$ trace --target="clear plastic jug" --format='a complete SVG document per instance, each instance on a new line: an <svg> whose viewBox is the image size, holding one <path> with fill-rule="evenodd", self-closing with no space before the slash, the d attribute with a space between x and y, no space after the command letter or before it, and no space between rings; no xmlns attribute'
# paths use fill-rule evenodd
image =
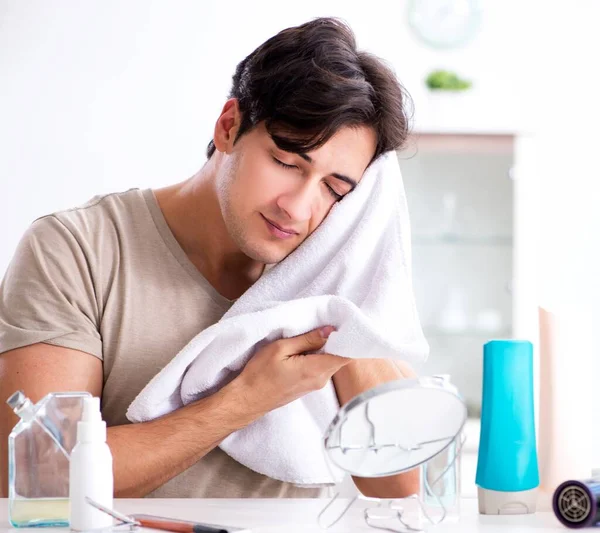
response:
<svg viewBox="0 0 600 533"><path fill-rule="evenodd" d="M7 403L21 419L13 429L9 436L9 520L14 527L63 527L69 525L69 458L72 448L76 445L77 423L81 418L83 407L83 398L91 396L88 392L72 392L50 393L34 405L20 390L9 397Z"/></svg>
<svg viewBox="0 0 600 533"><path fill-rule="evenodd" d="M441 516L441 507L443 506L444 519L454 519L460 516L461 475L461 451L463 438L462 431L449 446L422 466L421 477L421 495L430 515L437 517ZM451 383L449 375L445 374L431 376L458 394L456 387Z"/></svg>

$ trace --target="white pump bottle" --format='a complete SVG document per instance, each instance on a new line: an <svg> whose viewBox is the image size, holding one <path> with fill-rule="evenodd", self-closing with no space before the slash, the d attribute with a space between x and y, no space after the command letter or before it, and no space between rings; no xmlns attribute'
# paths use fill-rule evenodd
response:
<svg viewBox="0 0 600 533"><path fill-rule="evenodd" d="M76 531L84 531L102 528L110 528L113 523L113 518L95 508L86 501L86 496L111 509L113 505L113 472L112 455L106 441L106 423L102 420L100 408L100 399L96 397L85 398L82 419L78 422L77 431L77 443L70 456L70 475L69 479L70 505L70 529Z"/></svg>

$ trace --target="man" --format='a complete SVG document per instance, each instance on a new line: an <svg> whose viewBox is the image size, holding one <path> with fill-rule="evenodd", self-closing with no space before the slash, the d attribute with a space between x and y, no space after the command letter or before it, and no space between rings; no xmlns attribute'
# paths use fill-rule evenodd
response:
<svg viewBox="0 0 600 533"><path fill-rule="evenodd" d="M319 226L333 206L352 191L369 165L383 152L400 147L408 134L403 92L393 73L374 57L357 51L352 31L336 19L319 19L283 31L264 43L237 66L230 95L216 123L204 166L189 180L158 190L131 190L94 199L85 206L37 219L22 238L0 290L0 389L5 396L20 388L35 402L49 391L84 390L102 398L102 413L108 425L108 441L113 457L116 497L319 497L320 489L293 486L256 473L234 461L216 446L227 436L270 411L324 385L332 377L340 403L380 383L404 376L399 366L387 360L354 360L327 354L301 356L321 348L332 329L328 324L298 337L276 341L257 352L237 378L212 395L152 422L131 425L125 417L126 408L152 377L162 369L196 333L216 322L269 266L283 260ZM408 495L418 488L417 472L383 478L353 480L365 495L387 497ZM16 419L4 405L0 410L1 492L7 493L6 439Z"/></svg>

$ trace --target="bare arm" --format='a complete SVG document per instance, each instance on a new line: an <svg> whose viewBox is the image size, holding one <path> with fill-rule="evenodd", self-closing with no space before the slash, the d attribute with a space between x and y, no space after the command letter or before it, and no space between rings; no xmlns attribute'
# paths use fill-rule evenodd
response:
<svg viewBox="0 0 600 533"><path fill-rule="evenodd" d="M180 409L159 419L144 423L111 427L108 431L108 443L113 454L115 478L115 496L120 497L139 497L144 496L191 466L213 449L231 433L245 427L260 416L247 413L243 407L241 392L235 380L212 395Z"/></svg>
<svg viewBox="0 0 600 533"><path fill-rule="evenodd" d="M311 391L324 387L334 373L352 360L332 355L298 355L322 347L329 333L314 330L303 335L273 342L262 347L251 359L239 376L214 394L158 419L144 423L109 427L108 441L113 457L115 496L120 497L141 497L154 490L199 460L231 433L248 425L270 411L298 398ZM102 362L94 356L78 351L45 344L37 344L0 354L0 391L13 391L21 389L35 402L51 391L85 390L98 397L102 391ZM7 491L7 436L17 420L5 403L0 408L0 496Z"/></svg>
<svg viewBox="0 0 600 533"><path fill-rule="evenodd" d="M390 381L417 376L406 363L383 359L355 359L335 373L332 378L340 404L344 404L357 395L380 384ZM353 476L353 481L362 494L366 496L384 498L400 498L419 492L419 468L404 473L386 477L374 478L364 478Z"/></svg>
<svg viewBox="0 0 600 533"><path fill-rule="evenodd" d="M247 425L262 413L250 414L240 409L240 390L235 381L213 395L159 419L145 423L108 427L108 443L113 454L115 491L116 497L142 497L192 465L216 446L230 433ZM79 351L46 344L37 344L3 353L0 357L0 445L0 496L7 497L7 464L8 458L7 441L8 435L18 420L4 401L11 393L21 388L34 403L49 392L68 391L87 391L96 396L102 396L102 362L94 356Z"/></svg>

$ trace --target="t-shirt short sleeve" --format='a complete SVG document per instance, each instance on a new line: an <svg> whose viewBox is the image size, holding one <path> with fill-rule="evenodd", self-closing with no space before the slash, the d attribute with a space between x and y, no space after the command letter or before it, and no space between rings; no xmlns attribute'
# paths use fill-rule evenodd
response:
<svg viewBox="0 0 600 533"><path fill-rule="evenodd" d="M45 343L83 351L102 359L102 345L99 327L101 313L96 298L89 262L81 245L67 227L55 216L48 216L37 220L30 226L20 241L0 287L0 353L38 343Z"/></svg>

